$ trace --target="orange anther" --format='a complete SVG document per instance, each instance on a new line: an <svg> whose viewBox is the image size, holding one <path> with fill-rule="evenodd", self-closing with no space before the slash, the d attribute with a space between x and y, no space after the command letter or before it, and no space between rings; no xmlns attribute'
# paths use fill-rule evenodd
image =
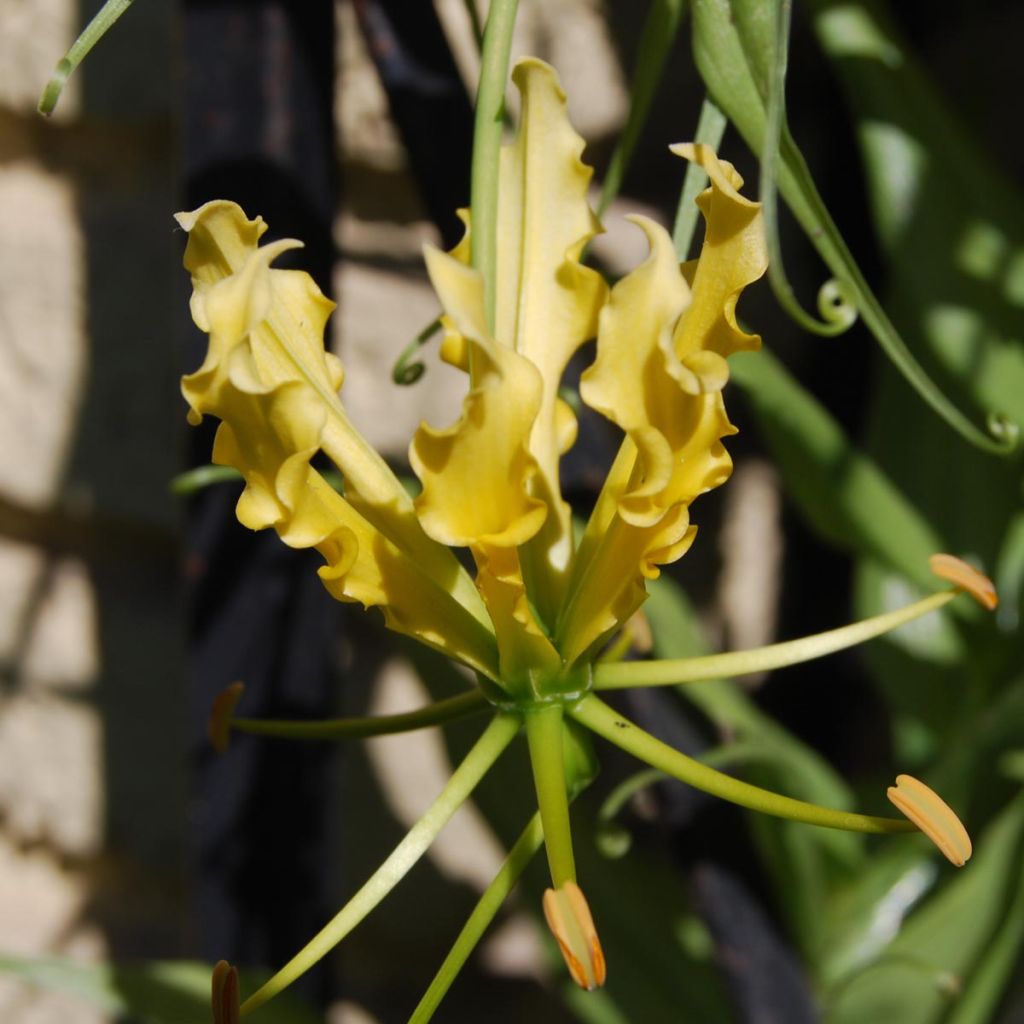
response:
<svg viewBox="0 0 1024 1024"><path fill-rule="evenodd" d="M967 593L986 609L992 612L998 605L998 596L994 585L990 579L978 570L963 560L948 554L934 554L928 560L932 572L939 577L953 584Z"/></svg>
<svg viewBox="0 0 1024 1024"><path fill-rule="evenodd" d="M211 1002L213 1018L213 1024L237 1024L240 1020L240 987L237 969L221 959L215 966L211 978Z"/></svg>
<svg viewBox="0 0 1024 1024"><path fill-rule="evenodd" d="M231 719L235 709L244 691L244 683L235 681L218 694L212 705L207 725L207 734L211 744L218 753L223 753L228 749L231 729Z"/></svg>
<svg viewBox="0 0 1024 1024"><path fill-rule="evenodd" d="M962 867L972 854L972 843L965 828L955 813L931 788L912 776L901 774L896 778L896 785L887 790L888 799L932 841L949 861L958 867Z"/></svg>
<svg viewBox="0 0 1024 1024"><path fill-rule="evenodd" d="M606 964L600 943L586 899L576 883L568 881L557 889L546 889L543 899L543 909L547 923L558 944L573 980L582 988L589 991L602 986L606 978Z"/></svg>

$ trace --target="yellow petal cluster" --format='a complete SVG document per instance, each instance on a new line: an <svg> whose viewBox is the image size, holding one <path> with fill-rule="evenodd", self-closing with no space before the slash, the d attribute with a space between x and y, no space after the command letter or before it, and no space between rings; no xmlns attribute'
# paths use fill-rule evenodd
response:
<svg viewBox="0 0 1024 1024"><path fill-rule="evenodd" d="M485 597L500 643L502 678L517 689L524 677L557 675L562 661L544 626L554 622L572 562L571 512L561 497L558 462L575 437L575 417L558 395L563 373L574 352L596 332L597 319L608 290L599 274L579 263L583 247L600 228L586 200L592 172L580 159L585 144L568 123L564 94L552 69L539 60L520 61L511 77L523 96L518 135L501 151L494 324L487 323L484 283L479 273L465 265L469 245L463 244L450 256L428 249L427 267L443 307L446 337L442 353L470 374L470 387L459 422L445 431L423 426L413 440L409 458L424 487L416 506L427 533L444 543L469 545L477 565L477 583Z"/></svg>
<svg viewBox="0 0 1024 1024"><path fill-rule="evenodd" d="M680 267L665 229L648 219L634 218L651 246L648 260L610 289L599 274L579 261L585 245L601 228L586 199L592 171L580 161L584 143L569 124L564 94L551 67L528 58L512 74L523 100L519 131L500 156L495 291L488 304L483 278L469 263L469 235L450 255L428 247L426 265L443 310L443 357L468 373L468 388L459 417L448 427L421 426L410 445L410 462L423 487L415 502L348 419L338 394L343 377L340 361L323 350L323 330L332 307L305 273L275 269L272 261L295 242L258 245L265 226L229 203L214 202L178 219L190 235L185 262L193 277L193 318L210 336L207 359L182 385L194 422L209 412L221 418L213 459L242 470L247 485L238 505L238 518L253 530L272 526L290 546L318 548L326 561L320 576L337 597L383 608L390 625L454 656L519 695L537 694L570 680L645 598L644 581L684 553L695 536L688 509L694 498L727 479L732 466L721 439L734 432L721 401L729 354L760 342L738 328L734 311L739 294L766 269L759 207L739 194L740 176L705 146L675 146L676 153L704 167L712 185L698 200L707 225L700 259ZM570 509L561 496L558 463L576 438L576 417L559 395L567 365L584 344L596 337L596 356L581 382L581 398L623 431L624 440L578 549L574 541ZM322 451L338 466L346 482L342 496L309 463ZM468 547L477 567L474 581L451 552L452 547Z"/></svg>
<svg viewBox="0 0 1024 1024"><path fill-rule="evenodd" d="M497 673L494 637L481 598L452 553L423 532L406 491L380 457L351 426L337 393L344 379L340 362L324 349L323 330L333 306L304 272L273 269L273 259L298 243L286 240L261 247L257 244L266 227L260 219L249 221L235 203L216 201L177 219L190 236L184 260L193 280L192 315L198 326L209 334L209 348L202 366L182 381L193 424L209 413L221 419L214 443L214 462L239 469L247 484L236 508L239 520L250 529L275 528L287 545L317 548L327 561L319 574L335 597L382 608L390 625L452 655L492 677ZM318 450L327 453L345 476L346 496L339 495L309 463Z"/></svg>
<svg viewBox="0 0 1024 1024"><path fill-rule="evenodd" d="M647 219L635 218L651 245L648 260L617 284L600 316L596 360L581 378L581 398L624 430L627 439L609 475L578 554L570 600L559 627L563 655L571 660L584 654L630 616L644 598L643 579L657 577L660 566L682 557L696 535L688 511L693 499L727 480L732 463L720 439L736 432L726 414L721 392L728 378L727 356L738 350L757 348L760 338L744 333L736 323L735 308L742 289L764 273L766 261L759 205L740 196L741 177L706 146L676 146L674 152L703 166L712 184L698 199L707 227L700 259L678 267L671 240L663 228Z"/></svg>

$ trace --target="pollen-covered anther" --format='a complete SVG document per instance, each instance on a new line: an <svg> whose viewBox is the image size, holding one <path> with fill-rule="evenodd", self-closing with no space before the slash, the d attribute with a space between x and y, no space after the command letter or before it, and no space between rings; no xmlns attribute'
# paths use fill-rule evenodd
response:
<svg viewBox="0 0 1024 1024"><path fill-rule="evenodd" d="M237 1024L240 1020L240 985L237 969L222 959L214 967L211 978L211 1000L213 1024Z"/></svg>
<svg viewBox="0 0 1024 1024"><path fill-rule="evenodd" d="M213 702L207 724L207 733L209 740L215 751L223 754L229 747L231 728L231 720L236 707L244 692L244 683L237 681L228 686L217 695Z"/></svg>
<svg viewBox="0 0 1024 1024"><path fill-rule="evenodd" d="M972 843L967 831L953 810L931 788L912 776L901 774L896 778L896 785L887 790L888 799L932 841L948 860L957 867L962 867L972 855Z"/></svg>
<svg viewBox="0 0 1024 1024"><path fill-rule="evenodd" d="M998 607L998 596L994 585L991 580L977 569L963 560L948 554L934 554L929 559L930 569L935 575L953 584L970 595L987 610L992 611Z"/></svg>
<svg viewBox="0 0 1024 1024"><path fill-rule="evenodd" d="M568 880L557 889L546 889L543 899L543 909L547 923L558 944L571 976L578 986L589 991L602 986L606 978L606 966L604 956L588 905L582 892L576 883Z"/></svg>

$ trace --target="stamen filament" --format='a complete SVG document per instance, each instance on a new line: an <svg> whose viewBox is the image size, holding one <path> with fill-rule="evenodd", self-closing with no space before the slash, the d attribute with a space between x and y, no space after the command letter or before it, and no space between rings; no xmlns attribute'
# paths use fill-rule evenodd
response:
<svg viewBox="0 0 1024 1024"><path fill-rule="evenodd" d="M747 808L775 816L816 825L849 831L880 834L915 831L915 826L906 820L866 815L823 807L775 793L747 783L706 766L665 744L623 717L591 693L568 712L573 719L622 749L671 776L712 795Z"/></svg>
<svg viewBox="0 0 1024 1024"><path fill-rule="evenodd" d="M490 705L481 689L474 690L438 701L413 711L396 714L313 721L242 718L230 719L230 729L247 734L305 740L316 740L371 737L411 731L456 720L478 712Z"/></svg>
<svg viewBox="0 0 1024 1024"><path fill-rule="evenodd" d="M599 663L594 668L594 686L598 691L657 685L671 685L721 679L770 670L801 663L854 646L887 633L943 606L953 599L959 591L951 590L933 594L911 605L842 627L805 637L753 649L700 657L639 662Z"/></svg>
<svg viewBox="0 0 1024 1024"><path fill-rule="evenodd" d="M544 830L545 844L553 886L557 888L567 881L576 881L576 876L570 829L568 797L563 752L563 710L560 704L554 704L527 711L524 717L538 803Z"/></svg>
<svg viewBox="0 0 1024 1024"><path fill-rule="evenodd" d="M408 1024L425 1024L430 1020L441 1001L521 875L543 842L544 834L539 812L536 812L514 845L494 878L480 898L434 978L410 1018Z"/></svg>
<svg viewBox="0 0 1024 1024"><path fill-rule="evenodd" d="M454 813L465 801L518 731L520 722L517 716L498 713L463 760L435 801L365 884L326 926L290 961L241 1005L241 1015L247 1015L278 994L328 953L374 909L416 863Z"/></svg>

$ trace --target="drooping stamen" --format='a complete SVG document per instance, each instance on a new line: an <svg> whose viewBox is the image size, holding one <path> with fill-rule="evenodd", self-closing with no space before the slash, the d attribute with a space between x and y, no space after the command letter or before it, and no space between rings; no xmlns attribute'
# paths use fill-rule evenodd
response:
<svg viewBox="0 0 1024 1024"><path fill-rule="evenodd" d="M423 997L410 1017L408 1024L427 1024L437 1007L508 896L519 877L543 842L543 832L539 812L536 812L510 851L497 874L481 897Z"/></svg>
<svg viewBox="0 0 1024 1024"><path fill-rule="evenodd" d="M671 685L727 678L771 670L801 663L854 646L883 635L945 605L956 596L957 591L942 591L905 607L825 632L749 650L689 658L597 664L594 670L594 689L604 690L656 685Z"/></svg>
<svg viewBox="0 0 1024 1024"><path fill-rule="evenodd" d="M222 754L228 749L232 725L232 715L244 692L244 683L237 681L228 686L218 694L212 705L207 725L207 733L209 740L215 751Z"/></svg>
<svg viewBox="0 0 1024 1024"><path fill-rule="evenodd" d="M227 726L236 731L254 735L303 740L318 740L371 737L412 731L460 719L481 711L490 706L484 692L478 688L455 696L437 701L412 711L395 714L320 720L296 720L237 718L230 719Z"/></svg>
<svg viewBox="0 0 1024 1024"><path fill-rule="evenodd" d="M238 1024L240 1017L240 987L237 969L222 959L214 967L211 979L211 1004L214 1024Z"/></svg>
<svg viewBox="0 0 1024 1024"><path fill-rule="evenodd" d="M589 991L604 985L606 977L606 963L588 904L581 890L575 882L567 881L557 889L546 889L543 899L543 909L547 923L558 944L569 971L576 984Z"/></svg>
<svg viewBox="0 0 1024 1024"><path fill-rule="evenodd" d="M270 1000L318 962L366 917L413 867L457 809L463 804L519 730L520 721L515 715L498 714L465 757L437 798L367 881L324 928L298 953L244 1002L242 1012L247 1015Z"/></svg>
<svg viewBox="0 0 1024 1024"><path fill-rule="evenodd" d="M968 594L987 610L992 611L998 607L998 595L992 581L972 565L955 556L947 554L934 554L929 559L930 570L938 577L952 583L961 590Z"/></svg>
<svg viewBox="0 0 1024 1024"><path fill-rule="evenodd" d="M712 795L755 811L795 821L848 831L879 834L913 831L914 824L902 819L867 815L825 807L769 791L713 769L669 746L643 730L607 705L594 694L590 694L569 710L570 716L579 723L637 758L679 780Z"/></svg>
<svg viewBox="0 0 1024 1024"><path fill-rule="evenodd" d="M897 776L896 785L888 788L887 795L890 801L928 837L951 863L961 868L972 855L972 843L965 828L953 810L931 788L912 776L902 774Z"/></svg>

